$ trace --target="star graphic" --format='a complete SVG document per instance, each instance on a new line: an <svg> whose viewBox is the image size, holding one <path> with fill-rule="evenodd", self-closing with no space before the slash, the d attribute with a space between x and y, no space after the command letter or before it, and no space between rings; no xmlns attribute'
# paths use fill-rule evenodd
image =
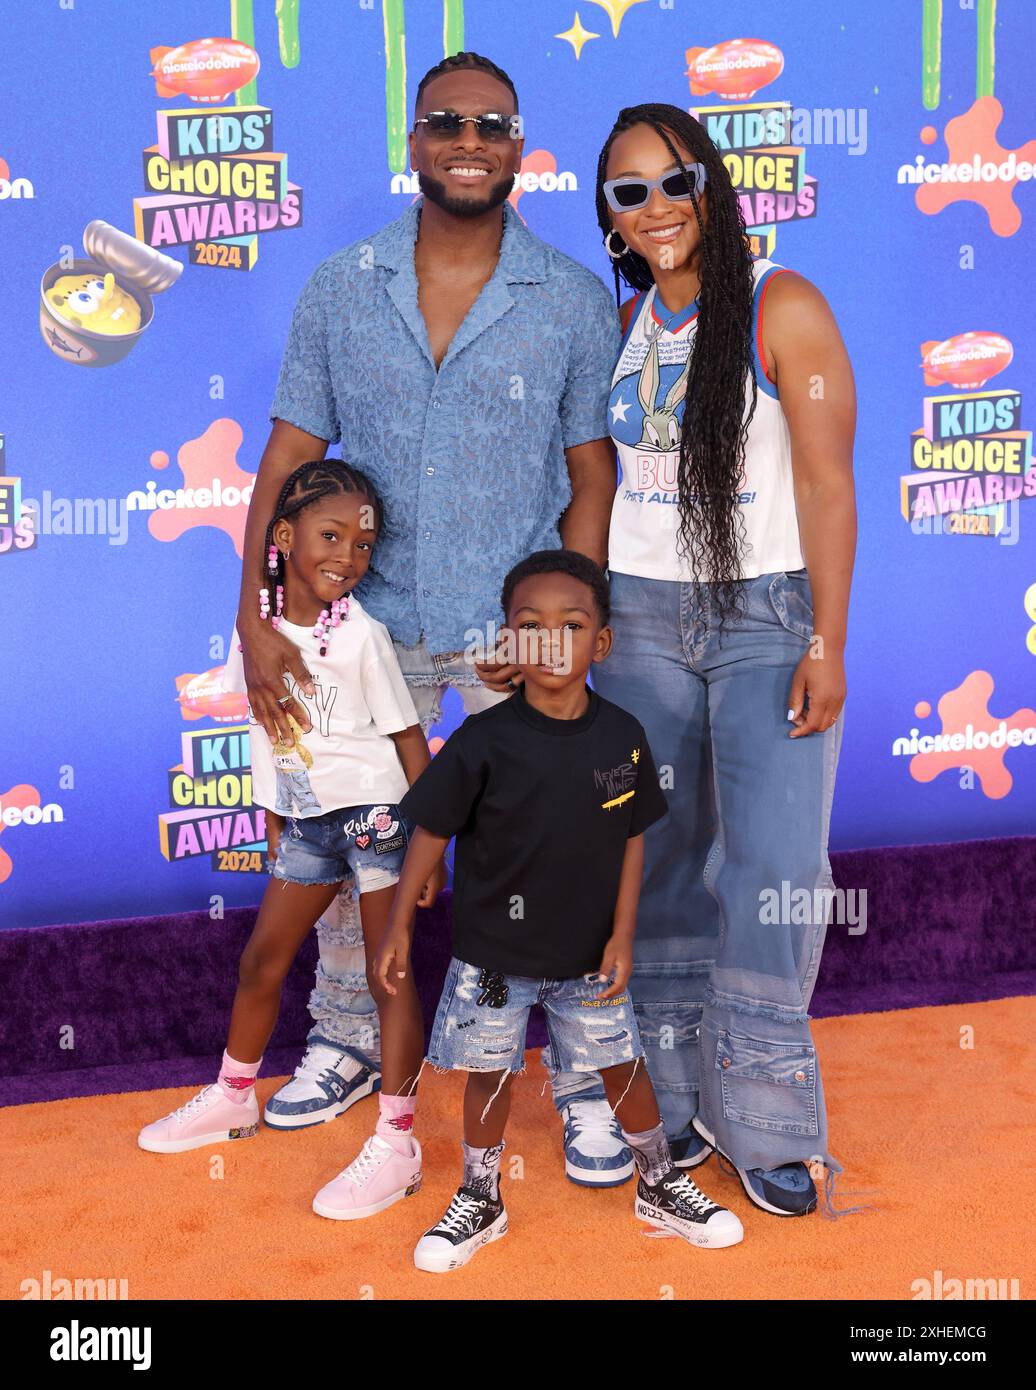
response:
<svg viewBox="0 0 1036 1390"><path fill-rule="evenodd" d="M626 422L626 413L630 407L631 403L626 403L620 395L610 409L613 422L618 421Z"/></svg>
<svg viewBox="0 0 1036 1390"><path fill-rule="evenodd" d="M628 10L636 4L643 3L645 0L592 0L590 1L605 10L611 20L613 36L618 37L621 22Z"/></svg>
<svg viewBox="0 0 1036 1390"><path fill-rule="evenodd" d="M573 47L577 61L580 56L582 47L589 39L599 37L600 35L587 30L582 26L579 15L577 10L573 24L568 30L554 36L570 43Z"/></svg>

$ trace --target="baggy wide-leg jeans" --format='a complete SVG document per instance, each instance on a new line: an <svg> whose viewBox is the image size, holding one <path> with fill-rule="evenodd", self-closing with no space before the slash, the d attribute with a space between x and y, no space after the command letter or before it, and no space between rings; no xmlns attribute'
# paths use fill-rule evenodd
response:
<svg viewBox="0 0 1036 1390"><path fill-rule="evenodd" d="M827 841L842 718L828 731L792 739L787 717L792 676L812 636L812 597L806 570L766 574L743 582L743 614L720 627L713 586L611 574L613 651L592 673L597 691L641 720L655 757L670 813L645 833L645 869L639 908L631 989L651 1076L669 1138L684 1136L695 1114L739 1168L766 1168L819 1158L835 1173L842 1169L829 1153L824 1095L808 1013L833 899Z"/></svg>

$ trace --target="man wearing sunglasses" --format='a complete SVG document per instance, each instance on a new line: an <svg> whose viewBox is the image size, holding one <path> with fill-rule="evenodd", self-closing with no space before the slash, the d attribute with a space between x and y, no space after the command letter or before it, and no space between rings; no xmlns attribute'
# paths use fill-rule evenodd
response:
<svg viewBox="0 0 1036 1390"><path fill-rule="evenodd" d="M257 475L248 516L239 622L251 710L271 736L292 742L288 714L305 730L312 722L301 698L282 705L285 672L308 694L310 678L298 649L256 616L264 533L283 480L302 462L325 457L329 442L341 441L341 457L367 472L385 503L386 526L369 572L357 590L366 610L388 627L424 728L438 720L445 688L456 687L468 714L507 697L484 686L463 650L498 621L502 579L516 562L534 551L563 545L606 564L608 526L617 475L606 407L620 335L611 295L596 275L533 235L507 201L521 167L523 145L516 93L508 76L484 57L466 53L447 59L424 76L417 92L409 158L424 196L388 227L324 260L304 286L295 310L271 413L273 426ZM358 918L347 887L319 929L320 955L307 1052L294 1077L268 1104L264 1117L274 1126L294 1129L333 1118L378 1086L377 1015L367 985ZM553 1096L565 1122L566 1173L579 1184L611 1186L629 1179L635 1167L595 1074L558 1073Z"/></svg>

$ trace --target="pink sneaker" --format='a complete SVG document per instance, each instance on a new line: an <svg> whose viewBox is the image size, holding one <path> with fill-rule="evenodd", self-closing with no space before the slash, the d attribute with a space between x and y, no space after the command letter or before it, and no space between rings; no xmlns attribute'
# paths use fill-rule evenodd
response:
<svg viewBox="0 0 1036 1390"><path fill-rule="evenodd" d="M140 1147L151 1152L172 1153L257 1135L259 1130L259 1110L253 1089L244 1103L231 1102L216 1083L208 1086L175 1111L143 1128L137 1137Z"/></svg>
<svg viewBox="0 0 1036 1390"><path fill-rule="evenodd" d="M402 1156L376 1134L367 1139L356 1159L335 1178L317 1193L312 1205L316 1213L334 1220L359 1219L376 1214L401 1199L418 1192L422 1181L420 1144L414 1139L415 1154L408 1157Z"/></svg>

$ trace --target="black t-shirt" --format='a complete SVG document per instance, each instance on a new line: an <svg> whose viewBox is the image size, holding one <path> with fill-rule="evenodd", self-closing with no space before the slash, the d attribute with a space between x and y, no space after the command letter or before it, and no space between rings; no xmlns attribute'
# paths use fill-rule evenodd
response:
<svg viewBox="0 0 1036 1390"><path fill-rule="evenodd" d="M644 729L634 717L587 687L590 707L574 721L553 719L530 706L522 692L468 718L449 738L399 804L403 813L433 834L456 838L453 908L453 955L488 970L529 977L572 978L597 969L612 924L626 843L666 814L667 808Z"/></svg>

